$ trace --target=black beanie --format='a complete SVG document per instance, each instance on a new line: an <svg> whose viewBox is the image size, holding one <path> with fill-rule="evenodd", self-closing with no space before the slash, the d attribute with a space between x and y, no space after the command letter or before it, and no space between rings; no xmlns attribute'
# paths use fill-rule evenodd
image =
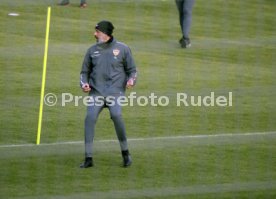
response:
<svg viewBox="0 0 276 199"><path fill-rule="evenodd" d="M113 31L114 27L112 23L108 21L102 20L104 21L102 21L96 24L98 25L95 26L95 30L96 29L108 35L108 36L112 36Z"/></svg>

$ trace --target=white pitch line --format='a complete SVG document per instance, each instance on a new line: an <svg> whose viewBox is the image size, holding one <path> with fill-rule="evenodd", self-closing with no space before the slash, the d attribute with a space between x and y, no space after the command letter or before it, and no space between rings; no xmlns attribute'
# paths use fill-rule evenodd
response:
<svg viewBox="0 0 276 199"><path fill-rule="evenodd" d="M173 136L159 137L138 138L129 138L128 141L143 141L162 140L183 139L194 139L203 138L222 137L232 137L251 136L256 136L275 135L276 137L276 132L253 132L251 133L234 133L220 134L194 135ZM43 143L39 145L41 146L45 146L62 145L79 144L83 144L83 141L70 141L68 142L63 142L47 143ZM28 147L39 146L35 144L11 144L9 145L0 145L0 148L4 148L23 147ZM118 142L118 140L95 140L95 142L105 143L112 142Z"/></svg>

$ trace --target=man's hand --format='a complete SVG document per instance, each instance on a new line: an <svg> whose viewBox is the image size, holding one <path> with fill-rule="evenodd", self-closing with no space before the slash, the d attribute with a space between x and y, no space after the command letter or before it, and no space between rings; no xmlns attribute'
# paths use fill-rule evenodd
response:
<svg viewBox="0 0 276 199"><path fill-rule="evenodd" d="M83 92L89 92L91 89L88 83L86 83L82 85L82 88Z"/></svg>
<svg viewBox="0 0 276 199"><path fill-rule="evenodd" d="M134 85L134 80L135 79L131 78L127 81L126 88L128 88L129 89L133 87Z"/></svg>

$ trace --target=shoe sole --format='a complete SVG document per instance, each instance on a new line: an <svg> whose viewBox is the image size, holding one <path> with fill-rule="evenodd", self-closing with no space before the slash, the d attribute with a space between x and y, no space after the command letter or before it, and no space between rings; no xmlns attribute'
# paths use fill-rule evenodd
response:
<svg viewBox="0 0 276 199"><path fill-rule="evenodd" d="M81 164L80 167L81 168L83 169L93 167L95 165L82 166Z"/></svg>
<svg viewBox="0 0 276 199"><path fill-rule="evenodd" d="M82 4L81 6L80 4L80 8L85 8L89 5L85 4Z"/></svg>
<svg viewBox="0 0 276 199"><path fill-rule="evenodd" d="M132 160L130 160L127 164L123 163L123 167L126 167L124 168L129 167L132 165Z"/></svg>
<svg viewBox="0 0 276 199"><path fill-rule="evenodd" d="M188 45L187 44L185 48L189 48L193 45L189 44Z"/></svg>

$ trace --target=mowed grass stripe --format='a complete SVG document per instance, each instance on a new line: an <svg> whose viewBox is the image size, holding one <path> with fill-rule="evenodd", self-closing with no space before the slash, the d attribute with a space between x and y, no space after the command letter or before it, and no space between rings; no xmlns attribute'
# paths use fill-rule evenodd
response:
<svg viewBox="0 0 276 199"><path fill-rule="evenodd" d="M196 135L178 136L162 137L140 138L135 138L129 139L129 146L131 151L135 153L139 151L153 151L168 148L178 148L180 149L199 146L205 147L210 145L219 147L228 145L231 146L250 145L260 143L258 144L273 145L276 141L276 132L257 132L255 133L225 134L205 135ZM75 141L70 142L48 143L37 145L33 144L13 145L4 145L0 146L1 159L7 158L26 157L34 156L33 157L57 155L67 155L71 154L74 155L83 153L84 149L83 145L84 145L83 141ZM114 140L94 140L94 150L96 154L104 152L110 152L119 151L119 146L118 142L115 138Z"/></svg>
<svg viewBox="0 0 276 199"><path fill-rule="evenodd" d="M233 139L238 138L237 140L241 140L239 138L244 136L249 137L253 137L253 139L260 136L269 136L276 137L276 132L253 132L251 133L238 133L232 134L234 133L220 134L199 135L190 135L176 136L158 137L138 138L129 138L128 141L133 142L145 141L149 141L154 140L152 141L163 140L169 140L182 139L186 140L197 139L201 139L204 141L203 139L208 138L213 138L217 139L213 141L216 141L222 138L226 141L230 139L229 138L233 141ZM40 146L45 146L62 145L83 144L83 141L70 141L66 142L45 143L40 144ZM33 147L38 145L32 144L12 144L10 145L0 145L0 148L4 148L23 147ZM103 143L112 142L117 142L117 140L113 139L109 139L111 140L95 140L95 142ZM245 140L252 140L249 138L245 138ZM227 138L228 136L228 139L224 139Z"/></svg>
<svg viewBox="0 0 276 199"><path fill-rule="evenodd" d="M95 192L81 193L63 196L52 196L49 198L61 199L77 199L75 198L88 199L95 198L99 199L110 198L114 199L137 198L167 198L171 196L179 196L184 197L187 195L195 195L198 197L203 194L217 194L233 192L260 191L271 191L273 194L273 189L275 192L276 186L276 181L268 181L266 182L244 182L230 183L207 185L199 185L179 187L171 187L153 188L143 189L119 190L114 190L107 192ZM45 199L50 197L48 196L39 196L40 199ZM30 199L37 197L26 197Z"/></svg>

